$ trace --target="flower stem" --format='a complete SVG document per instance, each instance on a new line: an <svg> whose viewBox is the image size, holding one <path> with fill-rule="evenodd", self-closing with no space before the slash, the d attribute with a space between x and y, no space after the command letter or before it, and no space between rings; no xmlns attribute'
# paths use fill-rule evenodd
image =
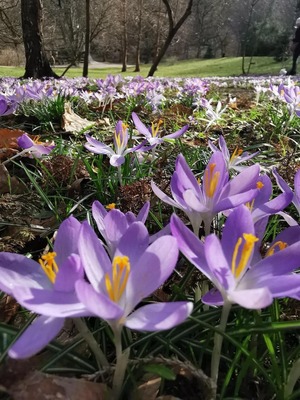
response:
<svg viewBox="0 0 300 400"><path fill-rule="evenodd" d="M107 360L98 343L91 332L88 328L86 323L84 319L82 318L74 318L73 321L77 329L81 335L85 340L89 346L94 355L96 359L99 370L100 368L109 366L109 364Z"/></svg>
<svg viewBox="0 0 300 400"><path fill-rule="evenodd" d="M16 154L10 158L6 160L3 163L2 161L2 165L6 165L7 164L11 161L18 157L22 156L23 154L28 153L28 149L23 149L23 150Z"/></svg>
<svg viewBox="0 0 300 400"><path fill-rule="evenodd" d="M222 347L223 337L220 333L215 333L214 338L214 346L212 354L211 367L211 377L213 381L217 384L218 377L219 371L219 367L221 355L221 349ZM228 318L231 307L231 303L230 302L224 301L224 305L223 305L220 324L218 327L222 332L225 332Z"/></svg>
<svg viewBox="0 0 300 400"><path fill-rule="evenodd" d="M112 387L112 395L111 400L119 400L122 390L123 383L129 356L129 348L122 353L122 343L121 338L122 326L114 326L112 327L114 334L114 338L116 353L116 363L115 370Z"/></svg>
<svg viewBox="0 0 300 400"><path fill-rule="evenodd" d="M122 173L121 166L118 166L117 168L118 172L118 177L121 188L123 186L122 177Z"/></svg>
<svg viewBox="0 0 300 400"><path fill-rule="evenodd" d="M295 386L300 376L300 359L299 357L293 364L288 377L287 381L285 385L284 394L284 398L289 398L289 397L293 392Z"/></svg>

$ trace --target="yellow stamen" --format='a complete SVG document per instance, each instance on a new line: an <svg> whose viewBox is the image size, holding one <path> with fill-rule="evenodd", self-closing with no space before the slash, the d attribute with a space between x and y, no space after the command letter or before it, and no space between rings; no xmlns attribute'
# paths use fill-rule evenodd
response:
<svg viewBox="0 0 300 400"><path fill-rule="evenodd" d="M126 287L130 271L130 264L128 256L117 256L113 258L112 267L112 277L110 277L108 273L105 276L105 283L108 294L111 300L115 302L119 301Z"/></svg>
<svg viewBox="0 0 300 400"><path fill-rule="evenodd" d="M125 139L126 135L126 130L128 126L126 124L122 123L122 131L120 132L115 131L115 141L118 148L121 148L124 144Z"/></svg>
<svg viewBox="0 0 300 400"><path fill-rule="evenodd" d="M252 212L253 211L255 199L254 199L250 202L245 203L245 204L250 211Z"/></svg>
<svg viewBox="0 0 300 400"><path fill-rule="evenodd" d="M55 263L55 258L57 254L54 252L48 252L39 259L38 261L46 275L52 283L55 283L56 276L58 272L58 267L56 261Z"/></svg>
<svg viewBox="0 0 300 400"><path fill-rule="evenodd" d="M245 203L245 204L250 211L252 212L254 207L255 199L254 199L250 202ZM264 184L260 181L259 180L256 184L257 189L262 189L264 186Z"/></svg>
<svg viewBox="0 0 300 400"><path fill-rule="evenodd" d="M105 206L107 207L104 207L110 210L115 209L116 208L116 204L115 203L111 203Z"/></svg>
<svg viewBox="0 0 300 400"><path fill-rule="evenodd" d="M278 241L274 243L268 250L266 254L266 257L270 256L274 254L276 247L280 251L286 248L289 245L286 242Z"/></svg>
<svg viewBox="0 0 300 400"><path fill-rule="evenodd" d="M230 158L230 162L232 162L232 161L243 153L243 150L238 148L239 147L236 147L233 153Z"/></svg>
<svg viewBox="0 0 300 400"><path fill-rule="evenodd" d="M39 140L41 136L37 135L33 137L33 142L36 144L45 144Z"/></svg>
<svg viewBox="0 0 300 400"><path fill-rule="evenodd" d="M246 267L253 250L255 242L259 240L257 237L252 234L250 234L244 233L237 241L234 250L232 258L231 268L232 274L233 274L235 278L240 278L239 277ZM244 238L244 243L242 248L241 251L239 251L243 241ZM237 260L239 254L239 261L237 266Z"/></svg>
<svg viewBox="0 0 300 400"><path fill-rule="evenodd" d="M209 164L205 171L204 178L204 189L207 196L211 198L214 196L216 190L220 175L219 171L214 172L216 165L215 163L210 163L212 164Z"/></svg>
<svg viewBox="0 0 300 400"><path fill-rule="evenodd" d="M160 119L159 120L155 128L155 124L153 122L152 125L152 137L156 137L158 136L158 132L161 125L162 125L163 121L164 120Z"/></svg>
<svg viewBox="0 0 300 400"><path fill-rule="evenodd" d="M256 184L257 189L262 189L264 186L264 184L260 181L259 180Z"/></svg>

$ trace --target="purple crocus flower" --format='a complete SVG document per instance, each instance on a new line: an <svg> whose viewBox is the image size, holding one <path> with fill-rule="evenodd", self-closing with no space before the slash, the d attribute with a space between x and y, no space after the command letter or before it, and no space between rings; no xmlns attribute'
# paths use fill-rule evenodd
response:
<svg viewBox="0 0 300 400"><path fill-rule="evenodd" d="M272 183L270 179L267 175L260 175L257 182L257 186L259 190L256 196L252 201L245 204L251 212L254 223L255 223L263 218L277 213L281 211L291 203L293 195L290 191L286 190L281 194L273 198L272 197Z"/></svg>
<svg viewBox="0 0 300 400"><path fill-rule="evenodd" d="M36 319L10 349L8 354L13 358L26 358L34 355L54 339L62 328L66 317L75 317L92 315L78 299L75 292L75 282L79 279L83 279L84 273L78 254L77 244L81 223L72 217L68 217L59 227L55 241L53 251L42 256L38 263L22 255L4 252L0 252L0 290L12 295L24 307L41 315ZM106 303L105 309L110 316L118 312L118 308Z"/></svg>
<svg viewBox="0 0 300 400"><path fill-rule="evenodd" d="M141 144L132 148L127 148L128 140L129 139L128 134L127 126L120 120L117 124L115 129L114 138L114 144L116 151L115 151L109 146L95 139L88 135L86 135L87 143L84 145L86 149L93 153L98 154L104 154L109 156L111 165L117 167L121 166L125 161L125 155L132 152L136 151L141 148L144 143Z"/></svg>
<svg viewBox="0 0 300 400"><path fill-rule="evenodd" d="M165 195L152 181L152 188L155 194L164 202L184 211L190 220L196 235L203 220L207 235L209 232L211 223L213 219L218 213L251 201L257 194L259 190L256 185L258 181L260 166L256 164L244 170L239 174L230 180L223 155L219 150L213 154L204 172L202 184L200 185L190 169L183 156L179 155L176 161L175 171L171 179L171 190L173 199Z"/></svg>
<svg viewBox="0 0 300 400"><path fill-rule="evenodd" d="M98 201L94 201L92 207L92 215L96 222L99 231L105 242L108 253L113 256L116 248L121 238L131 224L138 221L145 223L149 212L150 207L150 203L146 202L136 217L132 212L123 213L119 210L115 208L115 204L113 203L107 206L108 210Z"/></svg>
<svg viewBox="0 0 300 400"><path fill-rule="evenodd" d="M169 235L159 238L149 246L149 235L146 228L142 222L134 222L129 227L118 243L113 259L110 259L95 233L87 223L83 223L78 243L79 251L89 284L84 280L77 281L75 285L79 300L95 315L108 321L115 331L124 325L129 328L139 330L152 331L168 329L182 322L191 313L193 306L191 302L156 303L142 306L133 311L142 300L163 284L173 271L177 262L178 254L176 239ZM119 310L118 315L107 316L106 304L110 304Z"/></svg>
<svg viewBox="0 0 300 400"><path fill-rule="evenodd" d="M92 206L92 215L96 222L99 231L104 240L103 244L106 248L110 256L113 257L117 246L121 238L132 223L139 222L145 223L150 209L150 202L147 201L143 206L137 215L133 214L131 211L124 213L120 210L116 209L114 202L105 207L99 201L95 201ZM159 237L170 233L170 227L169 224L155 234L150 236L149 241L151 243ZM106 208L110 210L108 212Z"/></svg>
<svg viewBox="0 0 300 400"><path fill-rule="evenodd" d="M184 127L172 134L169 134L162 137L159 137L159 129L162 123L162 120L159 120L158 124L155 126L152 122L152 124L151 128L147 128L141 121L137 115L137 114L133 112L132 114L132 118L136 128L138 132L145 136L145 137L151 146L156 146L160 144L169 139L175 139L183 135L187 130L189 126L185 125Z"/></svg>
<svg viewBox="0 0 300 400"><path fill-rule="evenodd" d="M19 146L20 147L27 150L31 155L37 158L43 157L41 156L43 155L47 155L54 149L55 145L46 145L41 142L38 141L38 137L36 140L33 140L25 133L17 139L17 142Z"/></svg>
<svg viewBox="0 0 300 400"><path fill-rule="evenodd" d="M283 87L283 97L287 104L288 109L291 115L296 114L299 118L300 114L300 109L299 105L300 101L300 89L298 86L294 85L290 87L284 86Z"/></svg>
<svg viewBox="0 0 300 400"><path fill-rule="evenodd" d="M0 116L4 116L12 114L15 111L17 107L17 103L13 101L10 101L5 98L5 96L0 95Z"/></svg>
<svg viewBox="0 0 300 400"><path fill-rule="evenodd" d="M278 174L277 170L274 168L272 172L275 177L277 184L283 192L290 193L292 197L292 202L296 208L297 211L300 217L300 168L295 175L294 180L294 193L292 190L282 177ZM298 222L294 220L291 216L283 212L279 214L286 220L286 222L291 226L299 225L298 224Z"/></svg>
<svg viewBox="0 0 300 400"><path fill-rule="evenodd" d="M256 152L252 154L250 154L247 152L243 152L243 150L237 147L234 151L231 156L227 147L226 142L223 136L220 136L218 141L220 150L210 141L208 142L210 149L214 152L216 152L221 150L222 153L227 166L228 170L233 169L239 172L246 168L245 166L238 165L245 161L249 160L256 156L259 152Z"/></svg>
<svg viewBox="0 0 300 400"><path fill-rule="evenodd" d="M255 234L253 221L250 210L242 204L230 214L225 224L221 240L214 234L207 236L204 243L189 230L177 216L173 215L171 219L171 232L177 239L179 248L183 255L203 273L216 287L204 295L201 301L210 305L221 305L225 303L236 303L245 308L252 309L258 309L266 307L271 304L274 298L292 296L299 292L300 276L291 272L299 267L300 247L300 230L298 234L299 241L288 246L281 240L277 240L272 244L266 257L256 262L252 262L255 244L258 240Z"/></svg>

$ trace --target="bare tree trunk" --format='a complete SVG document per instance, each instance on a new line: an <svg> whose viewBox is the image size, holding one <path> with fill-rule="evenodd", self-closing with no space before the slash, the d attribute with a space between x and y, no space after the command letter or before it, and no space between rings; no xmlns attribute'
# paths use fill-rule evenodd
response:
<svg viewBox="0 0 300 400"><path fill-rule="evenodd" d="M86 17L85 36L85 47L84 58L83 73L83 77L87 77L88 75L89 54L90 52L90 0L86 0L86 8L85 13Z"/></svg>
<svg viewBox="0 0 300 400"><path fill-rule="evenodd" d="M137 37L137 41L135 59L135 68L134 72L139 72L140 70L140 50L142 31L142 16L143 4L143 0L138 0L139 7L138 12L138 22Z"/></svg>
<svg viewBox="0 0 300 400"><path fill-rule="evenodd" d="M244 38L242 42L242 74L246 75L245 61L246 53L246 49L248 42L248 37L252 21L252 20L254 9L259 0L253 0L251 3L247 22L246 27L246 29L244 33ZM252 56L251 55L248 71L249 74L249 72L252 60Z"/></svg>
<svg viewBox="0 0 300 400"><path fill-rule="evenodd" d="M127 0L122 0L123 6L123 27L122 54L122 72L126 72L127 68L128 47L127 30Z"/></svg>
<svg viewBox="0 0 300 400"><path fill-rule="evenodd" d="M188 4L185 11L181 17L175 25L172 10L168 0L162 0L165 5L167 12L168 16L169 26L168 34L162 47L159 51L149 71L148 76L153 76L161 60L165 54L168 48L177 32L191 13L192 10L193 0L189 0Z"/></svg>
<svg viewBox="0 0 300 400"><path fill-rule="evenodd" d="M42 25L43 19L43 9L42 0L21 0L21 13L23 37L26 61L25 72L23 78L28 78L30 77L35 78L52 77L59 78L52 69L46 55L43 43Z"/></svg>
<svg viewBox="0 0 300 400"><path fill-rule="evenodd" d="M157 57L159 53L160 47L160 42L161 26L160 21L161 23L161 0L159 2L159 8L157 14L157 19L156 34L155 47L153 53L153 63Z"/></svg>

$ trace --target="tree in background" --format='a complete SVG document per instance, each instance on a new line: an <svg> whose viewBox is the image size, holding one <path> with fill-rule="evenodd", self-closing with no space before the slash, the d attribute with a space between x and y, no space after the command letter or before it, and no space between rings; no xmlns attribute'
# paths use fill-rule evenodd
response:
<svg viewBox="0 0 300 400"><path fill-rule="evenodd" d="M29 78L58 77L52 69L46 55L43 42L42 26L43 18L43 6L41 0L21 0L21 14L23 38L26 61L24 78Z"/></svg>
<svg viewBox="0 0 300 400"><path fill-rule="evenodd" d="M162 46L154 60L152 65L148 73L148 77L153 76L160 62L165 54L173 39L176 34L180 28L189 16L192 11L193 0L189 0L185 10L181 16L175 24L173 13L174 15L174 11L171 8L169 0L162 0L166 8L168 19L169 27L167 36Z"/></svg>
<svg viewBox="0 0 300 400"><path fill-rule="evenodd" d="M84 58L83 73L83 77L87 77L88 75L88 70L90 51L90 0L86 0L85 2L86 6L85 14L86 18L85 31L85 45Z"/></svg>

